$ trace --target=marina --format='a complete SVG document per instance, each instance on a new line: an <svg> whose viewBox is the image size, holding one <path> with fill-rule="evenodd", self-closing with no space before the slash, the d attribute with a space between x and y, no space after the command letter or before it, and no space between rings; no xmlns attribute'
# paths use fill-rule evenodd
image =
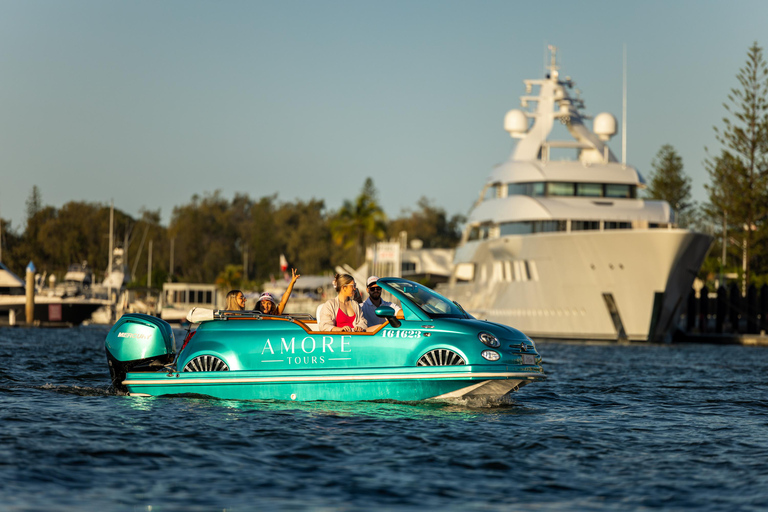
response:
<svg viewBox="0 0 768 512"><path fill-rule="evenodd" d="M2 53L0 186L0 512L564 512L768 511L768 55L764 48L768 2L439 2L183 2L10 1L0 2Z"/></svg>

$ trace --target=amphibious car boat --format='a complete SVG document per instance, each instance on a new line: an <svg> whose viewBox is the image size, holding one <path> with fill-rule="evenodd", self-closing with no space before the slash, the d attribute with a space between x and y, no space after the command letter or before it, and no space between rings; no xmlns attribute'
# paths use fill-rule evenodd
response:
<svg viewBox="0 0 768 512"><path fill-rule="evenodd" d="M139 314L124 314L106 336L106 352L113 384L118 391L136 396L202 395L225 399L326 400L343 401L370 400L480 399L498 402L525 384L544 378L540 357L532 340L514 328L473 318L456 303L419 284L399 278L381 278L377 283L401 303L404 319L396 318L393 308L381 307L375 313L386 320L376 331L359 333L318 331L317 321L309 315L266 316L257 312L196 310L190 311L189 320L200 323L196 330L189 332L180 350L176 351L174 334L168 323L157 318Z"/></svg>

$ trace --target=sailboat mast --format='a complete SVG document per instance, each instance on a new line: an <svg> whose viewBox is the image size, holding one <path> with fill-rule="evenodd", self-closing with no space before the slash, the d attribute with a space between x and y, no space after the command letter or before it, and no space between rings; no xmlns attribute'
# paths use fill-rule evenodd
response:
<svg viewBox="0 0 768 512"><path fill-rule="evenodd" d="M106 278L108 279L108 299L111 300L111 279L109 279L112 271L113 261L113 235L114 213L114 199L111 202L110 216L109 233L109 244L108 267L107 274Z"/></svg>

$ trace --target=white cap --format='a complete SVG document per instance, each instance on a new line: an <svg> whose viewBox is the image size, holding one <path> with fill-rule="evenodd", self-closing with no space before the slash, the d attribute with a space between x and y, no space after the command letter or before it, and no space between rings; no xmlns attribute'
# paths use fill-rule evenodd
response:
<svg viewBox="0 0 768 512"><path fill-rule="evenodd" d="M369 287L373 284L374 284L378 281L378 277L374 276L370 276L367 280L367 287Z"/></svg>
<svg viewBox="0 0 768 512"><path fill-rule="evenodd" d="M277 304L274 298L270 293L266 292L265 292L261 294L262 295L258 298L257 302L261 302L263 300L268 300L272 302L273 304Z"/></svg>

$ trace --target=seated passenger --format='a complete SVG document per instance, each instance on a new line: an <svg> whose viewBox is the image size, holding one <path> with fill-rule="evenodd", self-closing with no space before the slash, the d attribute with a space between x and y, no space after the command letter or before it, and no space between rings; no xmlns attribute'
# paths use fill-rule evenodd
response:
<svg viewBox="0 0 768 512"><path fill-rule="evenodd" d="M296 282L300 276L297 272L295 268L292 268L292 278L279 304L278 305L271 293L265 292L260 296L257 302L256 310L264 314L273 315L282 315Z"/></svg>
<svg viewBox="0 0 768 512"><path fill-rule="evenodd" d="M319 331L350 332L357 332L366 331L368 327L359 305L354 299L356 287L354 279L349 274L336 274L334 280L334 287L338 293L336 298L328 300L322 307L318 316Z"/></svg>
<svg viewBox="0 0 768 512"><path fill-rule="evenodd" d="M246 299L243 293L239 290L232 290L227 293L226 298L226 305L225 309L229 311L240 311L245 309Z"/></svg>
<svg viewBox="0 0 768 512"><path fill-rule="evenodd" d="M369 296L363 304L361 309L368 325L375 326L386 322L386 319L376 315L375 310L382 306L387 306L392 308L398 318L403 318L402 308L395 304L381 299L382 291L381 287L377 285L378 277L372 276L367 279L367 288Z"/></svg>

